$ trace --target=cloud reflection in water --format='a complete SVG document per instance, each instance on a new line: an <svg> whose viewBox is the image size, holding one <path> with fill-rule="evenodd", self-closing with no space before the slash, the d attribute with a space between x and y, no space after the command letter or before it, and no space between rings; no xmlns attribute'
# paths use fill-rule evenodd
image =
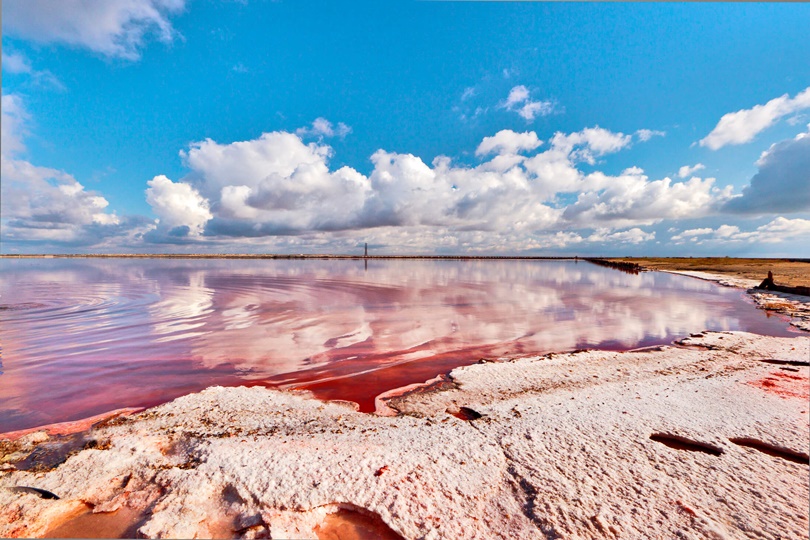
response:
<svg viewBox="0 0 810 540"><path fill-rule="evenodd" d="M631 275L579 261L422 261L370 260L366 270L362 261L308 260L66 260L5 261L0 274L0 316L4 374L0 375L0 431L83 417L116 408L157 403L214 384L256 383L309 388L324 397L356 400L367 409L375 394L400 385L425 380L458 365L474 362L482 356L540 353L590 347L624 349L669 342L676 337L700 330L742 330L789 336L786 323L755 309L740 291L685 277L659 273Z"/></svg>

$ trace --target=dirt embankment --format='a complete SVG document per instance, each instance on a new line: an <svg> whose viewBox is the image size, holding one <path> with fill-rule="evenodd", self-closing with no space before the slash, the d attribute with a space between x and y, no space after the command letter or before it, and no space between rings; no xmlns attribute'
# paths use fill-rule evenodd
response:
<svg viewBox="0 0 810 540"><path fill-rule="evenodd" d="M88 441L61 459L26 471L15 467L25 453L58 442L43 432L27 434L14 442L15 460L0 458L0 533L2 537L119 535L157 537L335 538L346 532L357 538L584 538L735 538L768 539L805 537L808 529L808 399L810 395L810 337L778 338L741 333L699 333L672 346L626 352L586 351L472 365L451 371L446 384L386 400L396 417L359 413L347 403L321 402L308 396L259 388L210 388L138 414L109 421L87 433Z"/></svg>
<svg viewBox="0 0 810 540"><path fill-rule="evenodd" d="M771 271L777 284L794 287L801 286L806 287L810 286L810 259L754 259L718 257L704 258L654 258L632 257L630 258L611 258L606 260L617 262L635 263L649 270L694 271L718 274L734 278L753 280L760 282L764 280Z"/></svg>

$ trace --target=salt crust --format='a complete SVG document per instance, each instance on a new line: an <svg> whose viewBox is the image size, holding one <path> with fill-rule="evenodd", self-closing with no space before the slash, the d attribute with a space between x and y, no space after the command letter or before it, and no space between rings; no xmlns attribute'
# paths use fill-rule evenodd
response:
<svg viewBox="0 0 810 540"><path fill-rule="evenodd" d="M151 537L191 538L227 534L246 537L315 538L318 524L338 507L373 512L405 538L688 538L803 538L808 530L808 466L732 443L731 438L745 438L804 454L809 444L808 400L754 383L764 377L793 384L793 390L808 391L809 337L775 338L742 333L707 333L683 340L680 346L625 352L588 351L473 365L454 370L440 390L422 391L388 400L399 416L385 417L360 413L347 403L324 403L304 395L257 388L210 388L92 431L100 447L83 450L55 469L44 473L2 472L0 487L30 486L51 491L62 499L52 500L0 488L0 536L38 536L77 513L84 502L100 513L127 506L145 513L138 533ZM650 439L653 434L663 434L722 450L722 456L674 448ZM462 405L483 415L466 422L450 415ZM765 358L794 362L790 364L765 363Z"/></svg>

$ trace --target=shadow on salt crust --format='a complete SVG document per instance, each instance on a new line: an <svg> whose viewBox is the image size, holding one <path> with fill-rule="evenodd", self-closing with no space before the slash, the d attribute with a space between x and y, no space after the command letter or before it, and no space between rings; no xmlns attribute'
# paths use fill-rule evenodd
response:
<svg viewBox="0 0 810 540"><path fill-rule="evenodd" d="M336 512L328 515L315 530L318 540L404 540L401 536L392 530L375 514L368 512L361 512L344 509L340 509Z"/></svg>
<svg viewBox="0 0 810 540"><path fill-rule="evenodd" d="M142 513L127 507L123 507L113 512L92 513L92 506L87 505L86 510L51 529L43 536L47 538L134 538L138 537L137 530L146 520L148 516Z"/></svg>
<svg viewBox="0 0 810 540"><path fill-rule="evenodd" d="M148 514L125 507L115 511L94 513L90 505L86 505L85 509L49 530L44 536L48 538L134 538L139 537L138 530L148 519ZM363 509L356 510L340 507L336 511L326 515L322 522L314 528L318 540L404 540L401 536L391 529L376 513ZM222 527L212 533L212 538L232 538L245 531L234 531L227 527Z"/></svg>

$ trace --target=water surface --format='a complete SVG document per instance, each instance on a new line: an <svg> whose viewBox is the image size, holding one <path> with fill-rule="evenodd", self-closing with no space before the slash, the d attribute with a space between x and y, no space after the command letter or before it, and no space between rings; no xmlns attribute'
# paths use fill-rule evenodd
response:
<svg viewBox="0 0 810 540"><path fill-rule="evenodd" d="M366 268L360 260L0 259L0 346L3 352L0 379L0 432L77 419L126 406L150 406L211 385L258 384L311 390L321 398L356 400L364 411L373 410L373 397L392 388L423 381L479 358L589 348L627 349L665 343L700 330L740 330L778 336L793 335L785 319L757 310L742 291L686 277L654 272L633 275L583 262L508 260L369 260Z"/></svg>

